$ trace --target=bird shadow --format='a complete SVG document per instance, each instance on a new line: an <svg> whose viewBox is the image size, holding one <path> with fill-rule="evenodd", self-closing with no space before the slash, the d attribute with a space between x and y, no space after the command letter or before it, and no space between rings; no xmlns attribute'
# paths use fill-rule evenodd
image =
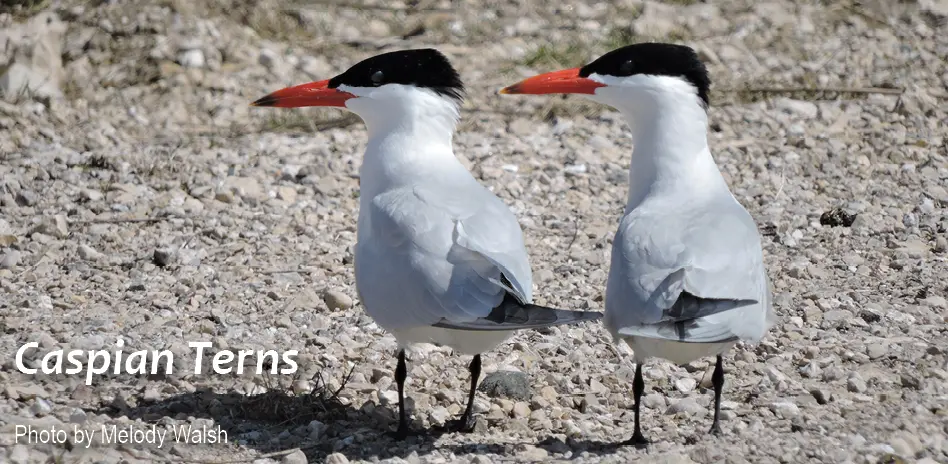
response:
<svg viewBox="0 0 948 464"><path fill-rule="evenodd" d="M247 394L235 391L222 392L204 388L154 401L133 397L87 410L114 418L124 417L150 424L164 425L175 419L175 429L189 422L196 429L194 419L211 419L214 423L207 428L220 427L221 444L241 445L265 454L301 449L310 462L323 462L330 453L341 453L351 460L382 460L395 457L405 458L412 454L422 456L436 450L449 451L457 455L493 454L507 455L513 446L536 443L482 443L473 433L469 443L438 443L439 439L451 433L436 427L425 429L417 419L409 425L417 432L403 439L395 439L393 432L397 424L397 406L377 406L370 401L358 409L339 396L344 386L333 392L318 386L308 393L297 394L288 389L274 388L258 394ZM177 451L169 450L172 454L189 451L187 446L179 446ZM168 443L173 441L169 432ZM179 441L176 445L188 445Z"/></svg>
<svg viewBox="0 0 948 464"><path fill-rule="evenodd" d="M622 449L636 449L642 452L648 452L648 446L632 445L628 444L625 440L613 442L585 439L575 439L570 437L565 440L555 436L548 436L536 443L536 447L544 449L551 454L563 453L566 451L571 451L572 459L576 459L588 455L611 455Z"/></svg>
<svg viewBox="0 0 948 464"><path fill-rule="evenodd" d="M350 459L368 460L407 456L412 453L424 454L437 449L435 442L446 432L436 429L425 430L401 440L394 438L391 432L397 423L394 411L387 407L376 407L372 402L357 409L339 397L339 391L331 392L318 388L307 394L296 394L288 390L274 389L251 395L233 391L223 393L201 388L193 392L175 395L158 401L136 401L138 406L127 406L115 403L101 407L93 412L115 418L123 416L149 424L165 424L169 418L186 423L194 419L212 419L216 427L226 434L226 443L242 445L262 453L277 453L298 448L304 452L310 462L321 462L331 453L340 452ZM421 425L416 421L410 425L416 430L422 430Z"/></svg>

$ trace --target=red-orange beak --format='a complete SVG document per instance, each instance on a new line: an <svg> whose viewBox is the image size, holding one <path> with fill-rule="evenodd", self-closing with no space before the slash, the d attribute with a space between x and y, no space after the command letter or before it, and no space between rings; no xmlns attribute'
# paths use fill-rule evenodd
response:
<svg viewBox="0 0 948 464"><path fill-rule="evenodd" d="M499 93L504 94L593 94L596 88L606 85L578 75L581 68L571 68L542 74L528 78L518 83L502 89Z"/></svg>
<svg viewBox="0 0 948 464"><path fill-rule="evenodd" d="M323 107L344 107L347 100L355 97L355 95L328 87L329 79L285 88L271 93L253 102L250 106L260 106L289 108L318 106Z"/></svg>

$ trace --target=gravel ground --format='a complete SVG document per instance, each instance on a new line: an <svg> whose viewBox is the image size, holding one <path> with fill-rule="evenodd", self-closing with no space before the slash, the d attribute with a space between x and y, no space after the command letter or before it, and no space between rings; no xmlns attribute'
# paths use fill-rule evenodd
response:
<svg viewBox="0 0 948 464"><path fill-rule="evenodd" d="M181 0L61 3L54 0L12 7L0 19L0 85L0 297L0 461L13 462L469 462L570 460L577 462L948 462L948 321L946 99L948 95L948 4L944 0L840 2L650 2L585 3L402 1L333 5L322 1L291 7L276 1ZM631 435L631 365L599 323L524 333L483 358L490 385L477 395L480 424L475 434L431 436L396 443L383 432L394 425L394 340L364 315L355 290L352 261L364 126L340 111L251 109L248 102L286 85L331 77L361 59L386 50L434 45L450 56L470 88L455 148L473 173L509 204L521 220L534 269L537 302L566 308L601 309L611 239L624 202L631 141L619 114L575 98L500 97L495 90L530 74L582 63L613 47L642 39L694 45L708 64L713 80L710 144L735 194L760 224L780 322L759 347L740 347L728 355L722 438L707 437L711 399L708 360L681 367L658 361L647 364L644 431L655 443L646 451L615 445ZM412 354L407 388L420 426L438 425L461 410L468 386L467 359L434 346ZM19 373L16 350L33 340L24 362L35 367L53 350L170 350L175 356L173 373L96 375L88 386L83 375ZM190 341L210 341L204 367L218 350L297 350L295 374L192 374ZM100 430L103 425L158 431L187 426L225 431L227 442L101 443L76 442L74 430ZM69 431L70 443L26 443L16 426ZM19 92L18 82L31 82L33 91Z"/></svg>

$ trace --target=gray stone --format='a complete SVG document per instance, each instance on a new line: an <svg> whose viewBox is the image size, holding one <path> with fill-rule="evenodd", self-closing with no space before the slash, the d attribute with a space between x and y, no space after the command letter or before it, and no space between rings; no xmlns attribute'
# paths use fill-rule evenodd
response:
<svg viewBox="0 0 948 464"><path fill-rule="evenodd" d="M353 299L343 292L336 290L328 290L323 295L323 300L330 310L345 310L351 308L353 305Z"/></svg>
<svg viewBox="0 0 948 464"><path fill-rule="evenodd" d="M18 250L10 249L2 255L0 255L0 269L14 269L18 265L21 258L21 254Z"/></svg>
<svg viewBox="0 0 948 464"><path fill-rule="evenodd" d="M284 456L281 461L282 464L307 464L308 460L305 454L302 450L298 449Z"/></svg>
<svg viewBox="0 0 948 464"><path fill-rule="evenodd" d="M532 395L530 382L528 376L522 372L510 371L495 371L484 377L479 386L478 390L493 398L506 398L514 400L529 401Z"/></svg>

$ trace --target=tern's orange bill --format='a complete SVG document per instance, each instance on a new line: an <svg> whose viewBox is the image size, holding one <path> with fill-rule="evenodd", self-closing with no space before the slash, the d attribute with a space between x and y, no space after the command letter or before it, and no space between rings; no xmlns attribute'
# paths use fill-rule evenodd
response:
<svg viewBox="0 0 948 464"><path fill-rule="evenodd" d="M355 95L329 87L329 79L285 88L271 93L253 102L250 106L260 106L290 108L319 106L324 107L344 107L347 100L355 97Z"/></svg>
<svg viewBox="0 0 948 464"><path fill-rule="evenodd" d="M579 76L580 68L571 68L542 74L528 78L518 83L500 90L500 94L593 94L597 88L606 86L604 84Z"/></svg>

